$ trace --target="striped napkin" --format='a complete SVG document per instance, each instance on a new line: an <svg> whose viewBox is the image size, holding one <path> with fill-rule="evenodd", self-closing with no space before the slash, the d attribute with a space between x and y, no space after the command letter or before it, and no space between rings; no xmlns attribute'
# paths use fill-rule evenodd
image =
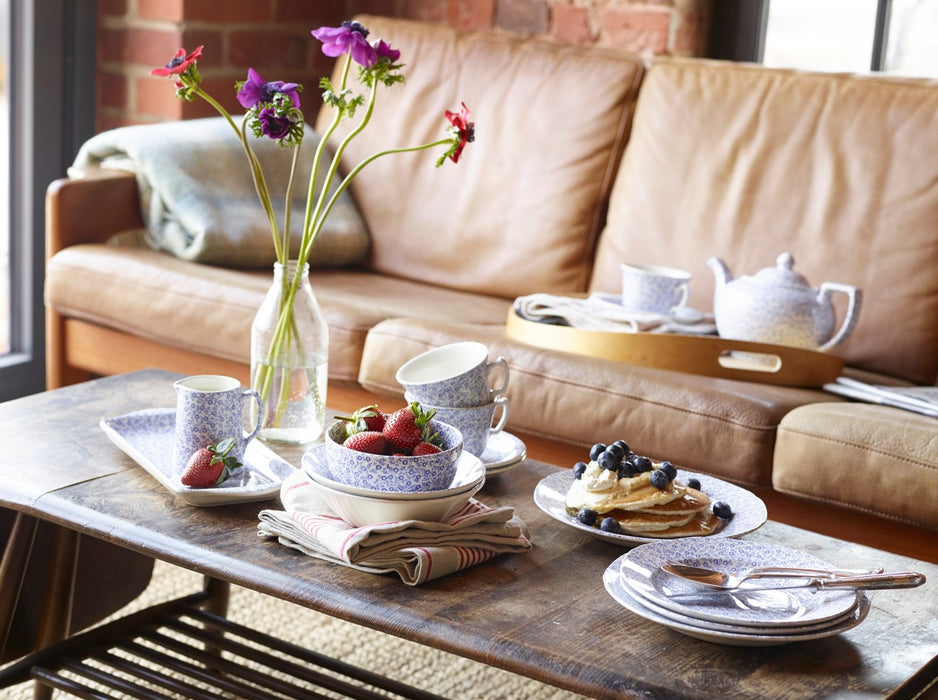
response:
<svg viewBox="0 0 938 700"><path fill-rule="evenodd" d="M361 527L352 526L331 512L321 499L303 471L298 470L282 482L281 500L285 510L264 509L259 514L258 532L260 536L277 538L280 543L316 557L368 572L379 573L396 572L407 585L418 585L488 560L500 554L526 551L532 547L527 528L511 507L491 508L474 499L443 522L409 521L390 522Z"/></svg>

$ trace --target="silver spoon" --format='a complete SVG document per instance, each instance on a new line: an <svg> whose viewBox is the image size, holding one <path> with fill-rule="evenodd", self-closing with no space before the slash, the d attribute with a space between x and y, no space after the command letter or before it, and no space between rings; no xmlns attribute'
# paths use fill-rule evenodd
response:
<svg viewBox="0 0 938 700"><path fill-rule="evenodd" d="M743 581L754 578L777 577L822 578L834 578L846 576L853 576L883 572L882 568L871 570L855 570L843 569L821 570L803 568L781 567L755 567L736 574L726 573L703 567L693 566L672 561L668 561L660 566L663 571L688 581L716 589L730 589L737 588Z"/></svg>

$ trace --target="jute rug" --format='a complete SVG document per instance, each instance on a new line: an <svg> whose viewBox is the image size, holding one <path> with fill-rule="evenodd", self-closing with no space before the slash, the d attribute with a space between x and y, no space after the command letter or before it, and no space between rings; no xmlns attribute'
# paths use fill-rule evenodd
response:
<svg viewBox="0 0 938 700"><path fill-rule="evenodd" d="M580 696L495 668L343 621L233 585L229 607L229 616L232 620L324 654L403 682L453 699L480 700L571 700ZM156 562L151 584L141 597L121 611L120 615L199 590L202 584L201 575L161 562ZM0 697L10 700L32 700L32 683L0 690ZM54 698L70 697L56 692Z"/></svg>

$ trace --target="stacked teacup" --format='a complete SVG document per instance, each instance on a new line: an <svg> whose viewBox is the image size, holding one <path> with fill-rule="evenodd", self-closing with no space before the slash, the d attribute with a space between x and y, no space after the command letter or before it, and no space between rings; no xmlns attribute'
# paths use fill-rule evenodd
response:
<svg viewBox="0 0 938 700"><path fill-rule="evenodd" d="M509 400L505 394L509 379L508 363L502 356L489 362L487 346L480 342L466 341L444 345L416 356L400 367L396 374L397 381L404 387L406 400L419 402L425 409L433 409L435 418L456 428L463 434L463 449L477 457L481 457L491 436L500 432L507 422L509 414Z"/></svg>

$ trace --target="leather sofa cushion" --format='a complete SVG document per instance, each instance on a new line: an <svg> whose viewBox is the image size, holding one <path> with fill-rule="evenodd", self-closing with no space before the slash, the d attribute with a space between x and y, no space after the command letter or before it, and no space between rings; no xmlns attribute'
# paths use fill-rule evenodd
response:
<svg viewBox="0 0 938 700"><path fill-rule="evenodd" d="M621 261L670 264L693 273L691 305L706 311L712 309L713 276L704 264L710 256L722 257L737 277L773 265L780 252L792 251L797 269L815 286L827 281L856 285L863 290L864 302L854 334L836 352L854 366L924 384L935 384L938 365L938 341L938 158L938 85L935 81L809 73L711 61L666 59L650 67L639 97L630 142L612 193L607 224L600 241L591 289L618 292Z"/></svg>
<svg viewBox="0 0 938 700"><path fill-rule="evenodd" d="M444 110L457 110L461 100L468 105L476 125L475 142L467 146L458 164L447 162L437 169L433 164L446 148L382 157L368 165L352 183L353 194L370 232L372 245L368 267L376 271L463 290L511 298L525 293L584 291L589 280L595 246L611 184L626 140L643 66L639 57L612 50L564 45L490 32L469 32L369 15L358 18L371 33L369 39L383 38L400 51L406 83L380 89L372 123L349 144L342 163L346 170L372 154L386 149L432 142L447 137ZM326 107L319 112L316 129L324 134L335 113ZM337 133L344 134L359 120L346 121Z"/></svg>
<svg viewBox="0 0 938 700"><path fill-rule="evenodd" d="M657 459L669 459L676 464L752 487L769 487L776 427L786 413L802 404L836 399L819 391L721 379L646 368L533 347L506 337L503 328L412 319L389 319L372 328L366 340L358 382L377 393L402 396L403 390L394 378L398 367L412 357L433 347L462 340L475 340L488 344L490 357L505 356L510 368L509 396L511 403L508 428L584 446L624 438L635 450Z"/></svg>
<svg viewBox="0 0 938 700"><path fill-rule="evenodd" d="M856 403L826 403L802 406L785 416L779 427L774 460L773 484L776 490L815 501L834 504L919 526L938 528L938 436L935 419L889 407Z"/></svg>
<svg viewBox="0 0 938 700"><path fill-rule="evenodd" d="M85 244L68 247L49 259L46 273L45 302L62 314L187 350L246 364L250 359L250 326L263 297L272 282L272 272L242 271L186 262L164 253L143 248L95 244ZM431 287L420 283L354 270L312 270L310 276L314 292L327 319L330 335L329 375L331 379L356 380L367 329L387 317L410 315L433 318L463 318L472 323L503 323L510 303L505 300Z"/></svg>

